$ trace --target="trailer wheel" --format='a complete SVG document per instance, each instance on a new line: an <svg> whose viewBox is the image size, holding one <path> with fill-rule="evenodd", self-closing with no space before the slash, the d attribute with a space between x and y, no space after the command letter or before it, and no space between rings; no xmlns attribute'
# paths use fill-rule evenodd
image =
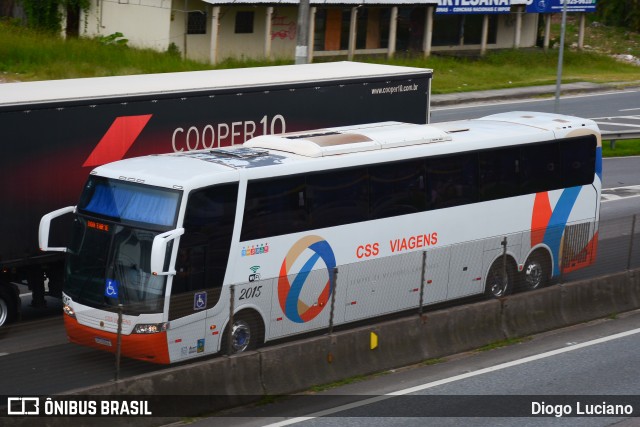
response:
<svg viewBox="0 0 640 427"><path fill-rule="evenodd" d="M246 311L235 314L233 324L230 329L228 325L223 335L222 348L223 352L234 354L256 349L264 341L264 327L260 317L255 311ZM228 348L229 344L229 330L231 330L231 349Z"/></svg>
<svg viewBox="0 0 640 427"><path fill-rule="evenodd" d="M0 290L0 328L7 324L11 322L15 319L16 312L15 302L6 291Z"/></svg>

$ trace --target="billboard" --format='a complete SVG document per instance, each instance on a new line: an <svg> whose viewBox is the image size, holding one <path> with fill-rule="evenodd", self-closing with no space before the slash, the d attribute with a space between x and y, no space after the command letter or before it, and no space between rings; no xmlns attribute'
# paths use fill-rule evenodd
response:
<svg viewBox="0 0 640 427"><path fill-rule="evenodd" d="M525 11L528 13L561 13L563 8L564 2L561 0L528 0ZM567 0L567 12L596 12L596 0Z"/></svg>
<svg viewBox="0 0 640 427"><path fill-rule="evenodd" d="M522 5L521 1L503 0L439 0L436 9L436 13L441 14L492 14L509 13L512 5ZM561 13L563 6L563 0L527 0L525 9L527 13ZM596 8L596 0L567 0L567 12L595 12Z"/></svg>
<svg viewBox="0 0 640 427"><path fill-rule="evenodd" d="M511 0L438 0L438 4L436 8L436 13L441 14L485 14L508 13L510 12L511 4Z"/></svg>

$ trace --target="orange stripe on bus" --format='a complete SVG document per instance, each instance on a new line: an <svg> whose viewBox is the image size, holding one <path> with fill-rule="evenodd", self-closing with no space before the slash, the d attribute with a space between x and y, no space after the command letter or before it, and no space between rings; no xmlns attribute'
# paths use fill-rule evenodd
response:
<svg viewBox="0 0 640 427"><path fill-rule="evenodd" d="M548 192L536 193L533 209L531 224L531 247L534 247L543 241L546 230L552 214L552 210L550 204Z"/></svg>

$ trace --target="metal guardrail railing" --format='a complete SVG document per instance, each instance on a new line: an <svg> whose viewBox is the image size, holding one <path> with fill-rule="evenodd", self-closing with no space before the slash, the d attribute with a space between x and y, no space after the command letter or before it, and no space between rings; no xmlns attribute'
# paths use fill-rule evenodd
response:
<svg viewBox="0 0 640 427"><path fill-rule="evenodd" d="M640 139L640 130L632 130L628 131L605 131L601 133L603 140L610 140L610 149L615 149L615 144L617 140L636 139Z"/></svg>

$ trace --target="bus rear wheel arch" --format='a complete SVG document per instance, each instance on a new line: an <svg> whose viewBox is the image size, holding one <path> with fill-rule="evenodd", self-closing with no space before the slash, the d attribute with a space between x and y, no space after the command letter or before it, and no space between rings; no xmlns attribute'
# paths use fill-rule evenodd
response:
<svg viewBox="0 0 640 427"><path fill-rule="evenodd" d="M542 288L548 285L551 275L551 260L547 251L543 249L538 249L531 254L529 256L523 267L522 274L521 286L523 290L533 290Z"/></svg>
<svg viewBox="0 0 640 427"><path fill-rule="evenodd" d="M222 338L221 349L223 353L231 354L235 354L244 352L254 350L264 343L264 338L265 328L261 316L255 310L244 310L234 314L233 324L228 324Z"/></svg>
<svg viewBox="0 0 640 427"><path fill-rule="evenodd" d="M485 284L485 295L490 298L501 298L511 293L515 286L517 267L515 262L512 257L508 256L506 258L506 266L504 266L505 260L503 256L499 256L492 264L488 271Z"/></svg>

